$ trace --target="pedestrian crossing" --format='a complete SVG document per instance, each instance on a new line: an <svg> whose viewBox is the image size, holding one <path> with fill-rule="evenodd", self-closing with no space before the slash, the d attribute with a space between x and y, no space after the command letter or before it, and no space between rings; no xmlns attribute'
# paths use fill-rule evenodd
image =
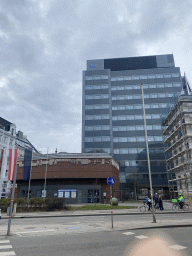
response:
<svg viewBox="0 0 192 256"><path fill-rule="evenodd" d="M10 243L9 245L10 241L6 239L5 240L3 239L1 240L0 241L0 256L11 256L16 255L14 251L11 249L13 249L11 244Z"/></svg>
<svg viewBox="0 0 192 256"><path fill-rule="evenodd" d="M168 247L172 248L170 249L181 250L186 249L188 248L180 245L172 245ZM135 238L140 239L145 239L150 238L148 236L140 235L138 236L134 236ZM131 232L126 232L122 234L126 235L135 235L135 233Z"/></svg>

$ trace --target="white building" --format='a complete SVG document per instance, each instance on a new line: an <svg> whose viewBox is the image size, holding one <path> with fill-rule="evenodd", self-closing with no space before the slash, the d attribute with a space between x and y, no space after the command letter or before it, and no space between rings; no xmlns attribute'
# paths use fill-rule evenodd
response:
<svg viewBox="0 0 192 256"><path fill-rule="evenodd" d="M8 162L9 154L9 149L15 149L16 133L16 125L11 123L8 121L0 117L0 173L0 200L2 197L6 197L10 194L9 193L10 182L8 182L8 168L9 160Z"/></svg>
<svg viewBox="0 0 192 256"><path fill-rule="evenodd" d="M168 173L170 188L173 192L175 197L175 193L182 193L186 199L187 198L192 199L192 158L191 160L192 152L192 95L187 96L185 95L179 97L178 101L168 114L163 123L164 128L165 126L164 135L168 137L166 138L165 142L168 146L165 152L169 154L167 161Z"/></svg>

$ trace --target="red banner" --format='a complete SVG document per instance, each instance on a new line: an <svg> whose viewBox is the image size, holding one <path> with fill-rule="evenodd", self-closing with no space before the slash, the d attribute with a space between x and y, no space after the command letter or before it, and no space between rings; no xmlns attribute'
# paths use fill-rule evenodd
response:
<svg viewBox="0 0 192 256"><path fill-rule="evenodd" d="M10 181L14 180L15 166L16 166L17 158L17 149L11 150L13 149L9 149L9 165L8 176L8 180L12 180Z"/></svg>

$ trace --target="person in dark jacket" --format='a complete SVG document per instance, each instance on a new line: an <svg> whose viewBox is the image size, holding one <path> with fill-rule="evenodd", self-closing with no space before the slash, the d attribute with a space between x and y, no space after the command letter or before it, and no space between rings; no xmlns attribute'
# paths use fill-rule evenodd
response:
<svg viewBox="0 0 192 256"><path fill-rule="evenodd" d="M156 192L154 198L155 204L155 208L157 208L158 200L158 194Z"/></svg>
<svg viewBox="0 0 192 256"><path fill-rule="evenodd" d="M163 207L162 196L160 196L158 201L160 209L161 210L163 210Z"/></svg>

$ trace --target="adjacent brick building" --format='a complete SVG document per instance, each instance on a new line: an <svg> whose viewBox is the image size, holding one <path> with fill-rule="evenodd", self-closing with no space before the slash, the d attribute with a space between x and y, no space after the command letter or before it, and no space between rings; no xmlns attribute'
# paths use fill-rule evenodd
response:
<svg viewBox="0 0 192 256"><path fill-rule="evenodd" d="M41 197L44 188L46 168L47 168L46 185L46 197L56 198L57 197L64 197L67 203L75 204L88 203L103 203L105 199L108 204L110 197L110 187L107 183L107 177L115 177L115 183L113 186L113 196L120 198L119 183L119 166L115 160L109 155L104 153L90 154L75 154L57 153L59 154L39 155L33 156L32 164L30 197ZM17 162L18 164L16 197L27 197L29 185L29 181L23 181L23 175L24 163L23 158L19 158Z"/></svg>

